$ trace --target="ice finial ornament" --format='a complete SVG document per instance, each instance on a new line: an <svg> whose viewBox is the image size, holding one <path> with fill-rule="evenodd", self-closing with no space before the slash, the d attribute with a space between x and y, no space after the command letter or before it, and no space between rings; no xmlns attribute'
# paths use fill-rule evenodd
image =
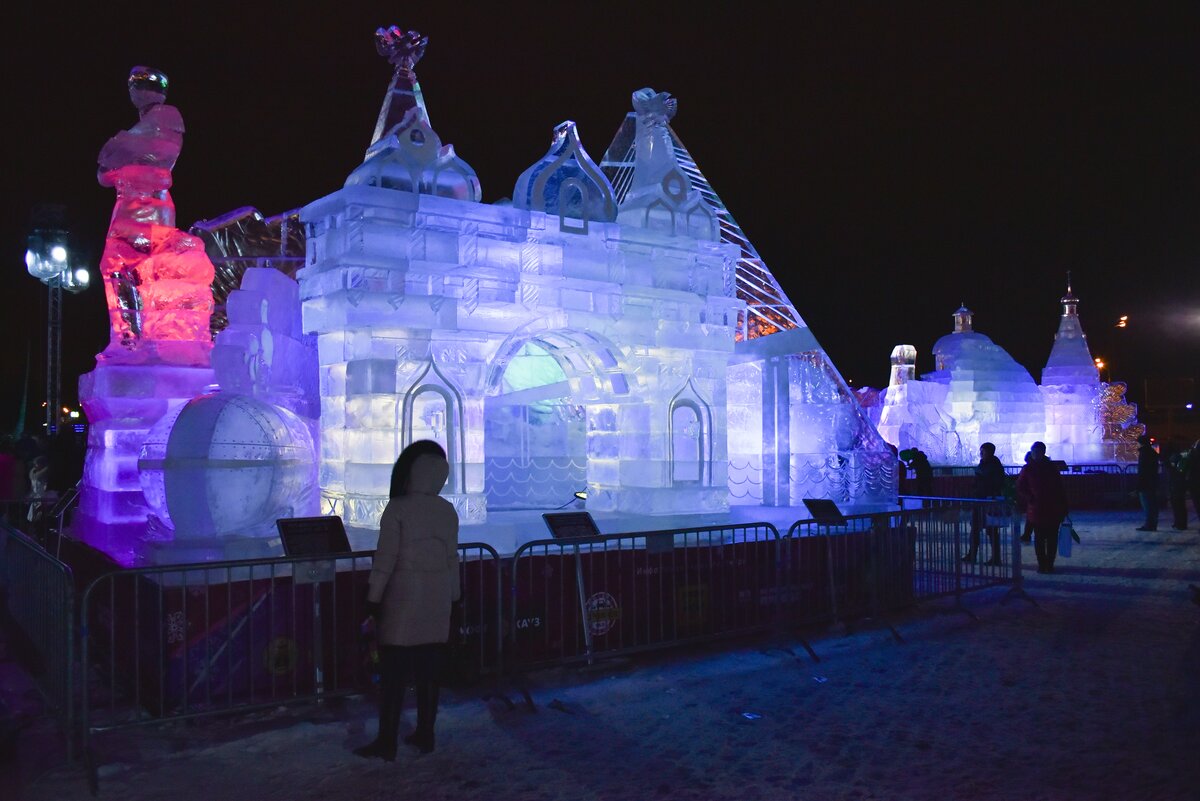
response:
<svg viewBox="0 0 1200 801"><path fill-rule="evenodd" d="M428 38L415 31L404 31L396 26L376 29L375 38L377 52L391 63L395 68L389 90L382 107L372 140L372 146L386 135L396 126L402 122L411 109L420 107L428 123L428 114L414 69L416 64L422 57L428 44Z"/></svg>
<svg viewBox="0 0 1200 801"><path fill-rule="evenodd" d="M175 228L175 209L168 190L172 183L172 170L181 150L185 125L177 108L166 104L167 76L158 69L138 65L132 69L127 82L130 100L138 110L139 121L127 131L120 131L107 142L98 156L98 183L116 189L117 198L101 261L112 339L102 358L120 361L139 361L158 358L189 365L207 364L211 340L208 322L214 307L211 286L215 270L205 254L203 242Z"/></svg>
<svg viewBox="0 0 1200 801"><path fill-rule="evenodd" d="M405 31L394 26L376 31L376 48L396 68L379 116L372 141L363 164L349 176L345 186L364 185L478 202L483 195L475 171L455 153L452 145L444 145L431 127L422 94L413 68L424 53L428 39L415 31Z"/></svg>
<svg viewBox="0 0 1200 801"><path fill-rule="evenodd" d="M634 172L629 191L620 207L618 219L621 223L660 231L673 235L685 235L700 239L717 239L719 234L716 218L712 210L693 187L677 158L669 122L677 112L677 101L669 93L643 88L633 93L632 100L636 121Z"/></svg>
<svg viewBox="0 0 1200 801"><path fill-rule="evenodd" d="M567 120L555 127L550 148L544 156L522 173L516 184L513 195L513 205L518 208L559 215L560 230L570 233L587 233L589 221L611 222L616 219L616 206L612 186L583 147L575 122Z"/></svg>

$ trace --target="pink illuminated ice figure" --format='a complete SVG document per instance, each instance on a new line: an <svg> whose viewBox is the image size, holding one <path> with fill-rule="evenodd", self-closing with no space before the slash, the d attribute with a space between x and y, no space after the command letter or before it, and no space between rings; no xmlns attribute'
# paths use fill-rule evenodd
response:
<svg viewBox="0 0 1200 801"><path fill-rule="evenodd" d="M179 110L165 103L168 79L161 71L139 66L131 71L128 82L130 97L141 117L134 126L111 137L99 154L98 182L116 189L117 197L101 261L112 339L102 358L119 361L140 360L154 354L173 362L205 364L211 343L209 323L213 308L211 285L215 273L200 240L175 228L175 208L168 190L172 182L172 169L181 150L184 128Z"/></svg>

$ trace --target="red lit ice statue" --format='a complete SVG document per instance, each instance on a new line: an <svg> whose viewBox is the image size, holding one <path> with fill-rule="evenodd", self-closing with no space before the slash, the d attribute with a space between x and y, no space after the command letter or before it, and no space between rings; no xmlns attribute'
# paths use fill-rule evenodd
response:
<svg viewBox="0 0 1200 801"><path fill-rule="evenodd" d="M99 155L99 182L116 190L117 198L101 262L111 329L111 342L97 357L96 369L80 377L80 397L90 424L80 507L73 527L77 535L124 562L140 559L141 541L165 536L147 529L149 509L143 489L140 464L147 435L154 424L206 390L214 379L210 364L213 267L200 240L175 228L175 209L168 190L172 182L171 171L180 152L184 128L179 110L165 103L168 79L160 71L136 66L129 76L129 94L141 117L133 127L110 138Z"/></svg>
<svg viewBox="0 0 1200 801"><path fill-rule="evenodd" d="M172 182L171 172L181 150L184 127L178 108L165 104L168 80L162 72L146 67L134 67L128 80L130 97L141 118L130 130L119 132L106 143L99 156L98 182L116 189L117 197L101 263L110 318L111 342L100 358L124 364L159 359L173 364L207 365L211 341L209 327L213 306L211 285L215 271L200 240L175 228L175 208L168 190Z"/></svg>

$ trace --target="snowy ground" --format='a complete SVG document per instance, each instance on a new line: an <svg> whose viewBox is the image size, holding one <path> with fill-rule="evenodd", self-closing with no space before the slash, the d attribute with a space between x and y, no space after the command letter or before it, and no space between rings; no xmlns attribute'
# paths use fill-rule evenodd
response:
<svg viewBox="0 0 1200 801"><path fill-rule="evenodd" d="M481 701L477 691L446 697L438 724L438 751L423 757L404 750L394 764L358 759L349 750L374 735L373 709L366 700L230 720L165 726L101 736L101 797L128 799L423 799L847 799L1200 799L1200 609L1191 603L1187 584L1200 584L1200 534L1193 520L1190 531L1137 532L1134 513L1077 514L1083 544L1054 576L1026 572L1026 585L1037 606L1016 600L1001 604L1002 590L967 596L975 621L944 602L930 603L895 621L902 643L881 626L847 635L838 628L812 640L822 661L814 663L793 639L794 655L744 642L580 670L550 671L531 677L537 712ZM0 799L85 799L89 797L82 770L62 764L46 723L26 728L19 761L0 774ZM8 694L21 690L10 670L5 681Z"/></svg>

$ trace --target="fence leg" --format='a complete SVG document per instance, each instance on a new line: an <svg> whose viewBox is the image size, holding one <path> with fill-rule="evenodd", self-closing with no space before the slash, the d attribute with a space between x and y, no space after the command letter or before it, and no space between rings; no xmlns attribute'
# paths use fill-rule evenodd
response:
<svg viewBox="0 0 1200 801"><path fill-rule="evenodd" d="M574 550L576 574L579 604L584 636L585 650L587 658L587 665L591 666L594 661L594 654L592 632L587 606L587 597L584 584L580 548L576 544Z"/></svg>
<svg viewBox="0 0 1200 801"><path fill-rule="evenodd" d="M999 603L1006 604L1009 600L1016 598L1024 600L1038 607L1037 601L1024 590L1022 566L1022 557L1020 536L1021 532L1020 518L1014 516L1011 531L1012 550L1013 554L1012 563L1013 578L1011 586Z"/></svg>
<svg viewBox="0 0 1200 801"><path fill-rule="evenodd" d="M871 586L872 597L871 601L873 617L881 621L892 635L896 642L903 643L903 639L891 622L889 616L883 611L880 601L880 584L884 579L885 570L887 563L884 557L886 541L886 535L890 528L885 522L887 516L875 519L881 523L877 528L873 523L872 528L874 548L870 552L874 562L871 566L872 579Z"/></svg>
<svg viewBox="0 0 1200 801"><path fill-rule="evenodd" d="M973 620L978 620L977 616L963 604L963 582L961 544L962 538L962 522L959 518L954 525L954 548L953 559L955 578L954 609L964 613Z"/></svg>

